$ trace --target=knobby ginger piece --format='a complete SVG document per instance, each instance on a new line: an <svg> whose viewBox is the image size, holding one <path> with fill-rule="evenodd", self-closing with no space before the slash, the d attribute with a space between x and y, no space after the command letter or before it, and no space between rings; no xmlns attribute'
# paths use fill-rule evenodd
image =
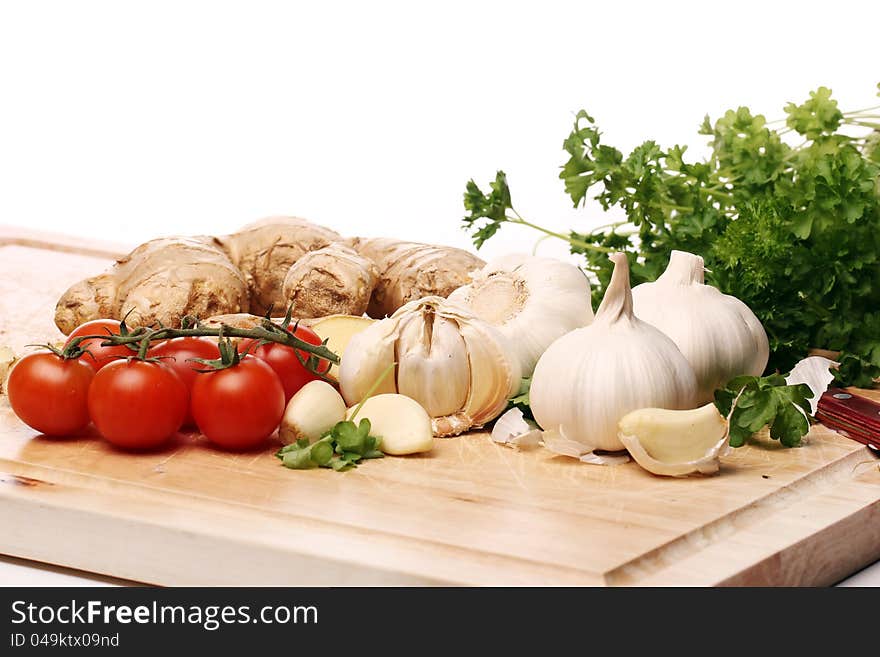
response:
<svg viewBox="0 0 880 657"><path fill-rule="evenodd" d="M367 309L377 277L377 268L373 262L361 256L351 248L335 243L326 247L307 253L291 266L284 278L282 289L285 308L290 307L293 317L312 318L337 314L362 315Z"/></svg>
<svg viewBox="0 0 880 657"><path fill-rule="evenodd" d="M248 308L247 287L242 274L210 237L177 237L152 240L139 246L103 273L76 283L63 294L56 306L55 323L66 336L83 322L101 318L120 318L128 312L127 323L132 327L159 324L178 327L183 315L205 317L219 314L243 312Z"/></svg>
<svg viewBox="0 0 880 657"><path fill-rule="evenodd" d="M406 242L388 238L355 238L349 242L357 252L374 262L378 269L378 278L366 313L372 317L380 319L391 314L408 302L430 296L446 297L456 289L471 282L470 273L483 267L485 262L466 251L452 247Z"/></svg>

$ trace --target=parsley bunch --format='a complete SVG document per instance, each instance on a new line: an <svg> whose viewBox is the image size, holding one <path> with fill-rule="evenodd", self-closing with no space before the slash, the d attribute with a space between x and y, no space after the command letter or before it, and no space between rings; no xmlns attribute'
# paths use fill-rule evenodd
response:
<svg viewBox="0 0 880 657"><path fill-rule="evenodd" d="M703 162L686 161L686 145L666 148L647 140L627 155L605 143L593 117L583 110L577 114L572 132L562 143L568 158L559 175L575 207L596 201L605 211L615 206L624 209L628 220L585 231L555 232L525 220L514 208L504 171L499 171L486 194L471 179L464 194L465 224L478 248L507 222L524 225L569 242L571 251L584 257L584 266L596 283L593 300L597 304L610 280L612 267L605 254L617 250L629 254L633 284L655 280L665 268L672 249L701 254L708 268L707 282L744 301L762 322L770 338L771 356L768 371L785 372L812 348L840 351L837 377L848 384L868 386L880 371L880 106L852 112L841 112L829 89L820 86L804 104L787 104L785 121L770 123L744 106L728 111L713 123L707 115L698 131L709 139L712 154ZM792 147L782 137L796 135L803 142Z"/></svg>

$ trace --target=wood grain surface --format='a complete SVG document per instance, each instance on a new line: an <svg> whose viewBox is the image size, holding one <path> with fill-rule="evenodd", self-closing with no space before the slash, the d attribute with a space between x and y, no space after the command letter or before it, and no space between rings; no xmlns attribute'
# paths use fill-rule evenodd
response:
<svg viewBox="0 0 880 657"><path fill-rule="evenodd" d="M0 401L0 553L156 584L361 585L820 585L833 583L880 556L880 464L864 447L817 424L802 447L784 450L764 435L724 460L719 476L678 479L654 477L633 463L611 467L585 465L538 450L520 452L493 444L484 432L436 441L431 455L374 460L351 472L285 470L272 455L273 445L242 455L215 450L197 435L181 435L171 446L156 452L136 454L117 451L91 434L60 440L38 436L15 418L4 396ZM23 235L0 229L0 342L21 351L27 343L61 339L52 321L55 300L64 289L81 277L99 272L118 252L114 247L34 234Z"/></svg>

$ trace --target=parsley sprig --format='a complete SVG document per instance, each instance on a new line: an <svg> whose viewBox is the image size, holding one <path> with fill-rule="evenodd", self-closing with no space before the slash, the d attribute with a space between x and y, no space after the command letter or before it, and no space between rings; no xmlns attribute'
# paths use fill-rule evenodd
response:
<svg viewBox="0 0 880 657"><path fill-rule="evenodd" d="M842 111L826 87L819 87L803 104L788 103L784 121L772 122L744 107L729 110L713 123L707 115L698 131L710 141L711 153L705 161L693 162L686 160L687 146L662 147L650 139L626 154L605 142L594 118L584 111L577 113L572 131L562 144L568 157L559 175L575 207L596 203L605 210L621 207L628 219L585 231L556 232L528 221L515 210L506 176L501 170L485 194L472 179L464 192L465 224L478 248L506 223L524 225L568 242L572 252L584 256L584 267L595 281L594 302L598 304L611 277L612 266L605 253L624 250L629 257L633 285L658 278L673 249L701 254L709 271L708 282L744 301L761 320L770 338L771 356L768 371L787 371L813 347L841 352L836 376L847 384L867 386L880 374L880 106L852 112ZM792 135L803 142L789 146Z"/></svg>
<svg viewBox="0 0 880 657"><path fill-rule="evenodd" d="M356 467L358 462L364 459L382 458L384 454L380 450L380 438L370 435L371 427L370 421L364 417L358 424L350 420L338 422L331 430L316 442L310 444L308 439L301 439L278 450L276 454L284 466L293 469L308 469L320 467L331 468L337 471L343 471Z"/></svg>
<svg viewBox="0 0 880 657"><path fill-rule="evenodd" d="M729 444L733 447L740 447L755 433L769 425L771 438L790 448L799 445L802 437L808 433L810 426L808 417L811 412L810 400L814 393L807 384L788 385L781 375L775 374L766 377L744 376L734 378L715 393L715 405L724 417L729 417Z"/></svg>

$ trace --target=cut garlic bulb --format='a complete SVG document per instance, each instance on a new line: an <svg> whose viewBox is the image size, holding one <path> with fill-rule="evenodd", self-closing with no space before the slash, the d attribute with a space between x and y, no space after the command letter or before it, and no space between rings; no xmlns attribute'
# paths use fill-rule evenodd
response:
<svg viewBox="0 0 880 657"><path fill-rule="evenodd" d="M693 473L711 474L719 471L719 458L729 450L728 438L729 430L728 421L722 417L712 402L699 408L691 410L670 410L654 408L639 409L624 416L619 423L619 439L639 465L653 474L669 476L682 476Z"/></svg>
<svg viewBox="0 0 880 657"><path fill-rule="evenodd" d="M522 375L519 364L503 334L468 311L440 297L427 297L405 304L390 317L377 322L352 337L343 355L339 373L341 391L347 403L352 406L362 400L373 384L392 363L397 363L394 377L386 377L374 393L400 393L417 401L431 415L434 434L440 436L456 435L494 419L505 409L508 400L518 389Z"/></svg>
<svg viewBox="0 0 880 657"><path fill-rule="evenodd" d="M472 273L473 282L456 290L449 296L449 300L469 308L476 316L496 327L508 340L518 357L524 377L531 374L540 356L552 342L571 330L588 325L594 317L590 303L590 285L585 275L575 266L556 259L519 254L511 254L488 263L482 270Z"/></svg>
<svg viewBox="0 0 880 657"><path fill-rule="evenodd" d="M530 391L530 405L536 421L546 431L553 431L582 446L582 454L598 449L612 451L625 449L618 437L617 423L626 413L644 407L685 409L694 407L696 384L694 372L672 340L654 327L636 318L633 313L627 260L625 254L617 253L610 256L614 263L614 272L605 296L592 324L575 330L556 340L539 359L533 375Z"/></svg>
<svg viewBox="0 0 880 657"><path fill-rule="evenodd" d="M736 376L745 375L759 376L766 367L769 356L768 338L759 320L744 303L732 296L722 294L718 289L704 284L704 265L702 257L682 251L672 251L668 267L655 282L638 285L632 290L634 311L637 317L660 329L675 342L695 371L698 388L698 403L708 402L713 399L714 392Z"/></svg>

